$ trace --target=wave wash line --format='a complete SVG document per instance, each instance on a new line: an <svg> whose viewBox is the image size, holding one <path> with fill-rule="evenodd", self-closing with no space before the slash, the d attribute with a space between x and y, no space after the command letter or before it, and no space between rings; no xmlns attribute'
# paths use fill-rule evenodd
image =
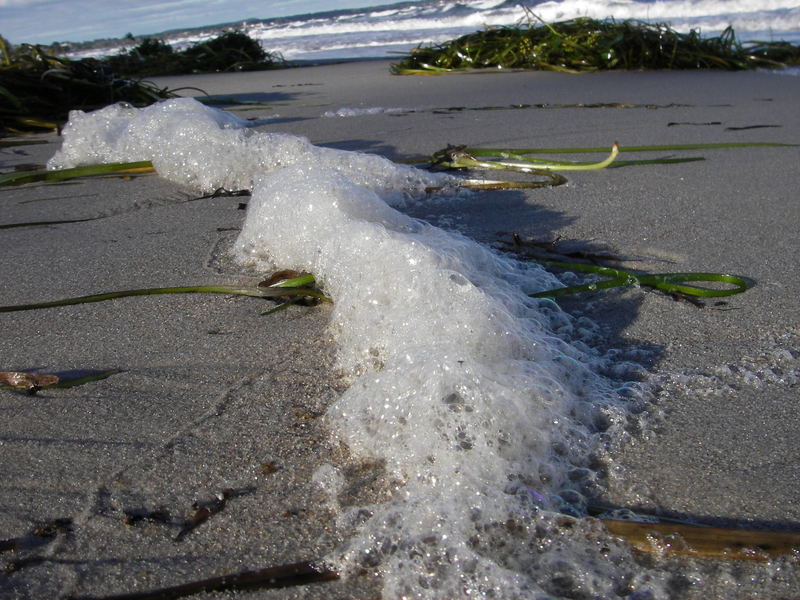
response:
<svg viewBox="0 0 800 600"><path fill-rule="evenodd" d="M117 104L90 114L75 111L64 130L64 146L47 164L51 170L101 162L151 161L161 177L208 192L220 188L253 190L244 224L233 251L240 263L269 270L277 267L314 273L334 302L329 328L338 347L338 366L349 378L350 386L329 408L325 418L331 434L345 442L354 456L384 463L389 481L395 481L389 500L379 505L342 508L336 498L345 480L335 465L322 466L315 474L349 539L328 559L343 574L365 567L383 577L385 597L532 597L555 572L564 573L597 596L609 596L622 569L633 586L660 592L652 576L644 583L630 569L630 555L624 547L593 542L585 534L557 534L562 511L582 512L585 491L594 485L606 442L621 438L645 402L636 386L612 381L598 374L606 361L578 340L588 323L575 323L551 301L528 296L561 284L539 266L508 259L467 238L406 216L394 208L426 200L426 189L451 187L458 179L399 165L378 156L317 147L300 137L250 130L244 121L190 99L176 99L140 109Z"/></svg>

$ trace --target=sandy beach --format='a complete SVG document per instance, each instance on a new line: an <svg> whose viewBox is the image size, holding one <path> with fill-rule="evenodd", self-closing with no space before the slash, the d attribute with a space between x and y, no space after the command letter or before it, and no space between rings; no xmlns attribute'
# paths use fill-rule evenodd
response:
<svg viewBox="0 0 800 600"><path fill-rule="evenodd" d="M346 475L340 506L365 506L384 501L389 484L379 465L353 461L326 429L325 411L347 386L334 367L336 350L327 327L331 306L296 307L262 318L263 300L219 294L147 297L0 315L0 370L78 375L118 368L108 379L68 389L0 393L0 540L18 540L0 555L0 599L96 597L153 589L245 570L323 559L349 536L313 475L322 464L333 463ZM746 293L706 303L704 308L641 288L601 293L558 301L585 328L587 345L615 355L654 389L646 428L612 444L599 503L716 526L800 532L797 388L800 375L800 284L796 275L800 147L750 147L623 155L627 158L704 157L701 161L568 173L568 184L552 188L482 192L409 209L410 215L498 248L515 233L523 240L558 241L558 249L612 253L620 267L651 272L718 272L746 276L757 284ZM391 76L386 60L262 72L161 78L158 85L240 103L232 113L259 122L258 129L304 136L318 146L380 154L396 161L424 157L449 145L542 148L758 142L800 144L800 78L766 72L642 72L575 75L535 72L473 73L433 77ZM4 277L0 306L133 288L201 284L254 284L264 277L234 263L229 253L245 218L241 197L198 198L203 194L153 176L108 177L0 189L3 224L70 219L87 221L0 230ZM761 563L642 557L634 569L673 573L675 598L795 598L800 585L797 556ZM367 570L360 576L284 589L241 592L243 598L381 598L382 580ZM47 143L0 149L0 170L46 162L61 145L56 134L32 136ZM195 503L212 503L228 489L223 509L176 541ZM70 520L51 537L35 535L35 528L58 519Z"/></svg>

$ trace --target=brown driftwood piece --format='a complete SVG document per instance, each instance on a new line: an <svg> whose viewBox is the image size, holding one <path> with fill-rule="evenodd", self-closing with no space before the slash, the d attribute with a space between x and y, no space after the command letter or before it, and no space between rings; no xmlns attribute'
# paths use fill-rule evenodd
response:
<svg viewBox="0 0 800 600"><path fill-rule="evenodd" d="M638 550L650 553L657 553L715 559L739 560L765 562L782 555L795 556L800 549L800 533L775 531L736 529L674 523L647 523L623 520L601 519L604 526L611 534L622 538Z"/></svg>

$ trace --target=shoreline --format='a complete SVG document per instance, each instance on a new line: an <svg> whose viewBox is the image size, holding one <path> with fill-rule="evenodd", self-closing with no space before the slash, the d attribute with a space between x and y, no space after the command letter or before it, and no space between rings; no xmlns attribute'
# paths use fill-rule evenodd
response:
<svg viewBox="0 0 800 600"><path fill-rule="evenodd" d="M793 529L800 521L794 486L797 458L793 443L800 426L790 407L798 371L798 283L789 278L797 251L796 148L701 151L706 160L678 165L624 168L568 175L568 186L522 192L487 192L460 201L415 208L411 214L492 245L504 231L547 242L560 236L590 250L607 248L626 258L623 267L653 271L728 271L754 278L759 285L725 305L704 310L638 290L579 298L564 304L599 324L586 338L602 347L621 347L621 358L642 362L662 379L657 408L666 413L656 434L637 433L612 459L624 472L609 481L606 500L618 505L713 523ZM59 588L75 580L104 594L122 590L98 583L99 572L112 583L125 575L102 570L91 541L109 535L120 558L130 553L130 543L164 535L162 524L120 531L113 517L133 506L165 503L175 511L224 486L257 480L258 497L297 513L312 533L292 544L288 525L284 547L269 536L261 538L268 557L295 555L319 533L307 508L322 501L302 480L311 472L302 468L281 483L304 491L279 503L271 495L281 488L256 468L279 455L295 468L285 431L298 431L324 445L320 421L291 415L324 411L321 399L339 393L335 377L318 378L306 355L310 346L324 366L331 350L324 329L324 311L292 310L265 326L249 299L157 299L133 300L3 317L2 353L19 368L76 369L127 362L135 368L105 384L75 389L59 400L43 394L24 404L18 395L2 392L4 407L14 415L3 434L8 491L20 503L4 507L3 537L25 535L34 514L53 514L53 504L76 517L77 536L61 540L51 556L78 556L87 562L78 575L55 562L25 570L19 584L48 586L57 570ZM212 95L270 103L238 115L266 120L261 129L303 135L318 144L397 157L427 155L451 143L485 146L594 146L618 139L624 145L737 141L800 142L800 120L793 107L800 82L763 73L609 73L575 76L519 71L488 79L461 74L438 78L392 77L375 62L357 62L294 70L157 79L177 87L189 79ZM174 275L232 283L244 278L224 260L232 232L243 216L231 199L186 203L193 193L153 177L130 180L102 179L61 186L28 186L0 191L5 213L31 222L40 216L105 216L97 221L52 227L36 235L22 229L3 232L4 252L11 267L0 305L39 299L44 295L59 297L120 288L178 284ZM232 451L227 441L261 394L274 396L276 388L286 401L257 418L283 424L272 431L276 446L265 451L256 426L249 429L247 451ZM242 536L222 553L234 564L237 551L254 556L246 531L259 528L259 502L242 497L246 509L219 514ZM322 113L344 107L391 107L401 103L422 111L326 119ZM23 154L3 155L3 167L51 155L58 140L46 146L19 147ZM208 473L188 463L208 451L199 440L208 441L216 459L238 474L231 478L210 463ZM125 431L126 416L138 425L122 450L107 458L89 447L111 445ZM106 433L101 442L88 433L69 402L92 406L93 426ZM210 528L193 547L212 565L218 541ZM29 474L11 467L12 454L19 465L42 460L51 451L58 459ZM778 598L798 580L797 565L788 564ZM171 480L147 481L156 465L169 465ZM213 425L219 406L236 405L225 425ZM276 361L267 348L288 343L294 352ZM171 578L163 565L138 585ZM178 407L179 418L159 406L159 395ZM153 409L153 418L142 422L136 404ZM59 463L69 464L81 483L75 486ZM157 545L174 562L176 553L164 539ZM631 108L589 107L592 103L628 103ZM347 593L347 584L338 593L322 586L306 594ZM160 256L162 265L130 258ZM117 413L113 418L101 407L109 400ZM90 347L83 344L87 328L95 338ZM319 549L337 535L328 529ZM182 562L185 574L203 569ZM222 339L227 360L217 364ZM158 439L166 422L168 442ZM554 108L511 108L527 104Z"/></svg>

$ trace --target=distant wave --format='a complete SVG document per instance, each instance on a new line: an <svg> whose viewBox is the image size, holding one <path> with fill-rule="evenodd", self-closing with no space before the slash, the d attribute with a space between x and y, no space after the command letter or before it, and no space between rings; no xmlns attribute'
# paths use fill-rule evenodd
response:
<svg viewBox="0 0 800 600"><path fill-rule="evenodd" d="M406 52L417 46L438 43L490 26L509 26L538 19L551 22L579 17L629 19L668 24L678 31L698 30L705 35L716 35L732 25L741 40L785 40L800 44L800 0L695 0L553 0L542 2L510 0L422 0L358 10L351 9L276 19L254 20L171 33L165 39L178 49L217 36L226 26L239 28L261 43L267 50L280 52L285 58L293 60L381 57L390 52Z"/></svg>
<svg viewBox="0 0 800 600"><path fill-rule="evenodd" d="M529 2L486 0L467 0L462 2L444 1L427 1L388 6L355 13L318 15L278 23L267 21L246 24L244 29L267 48L279 51L291 59L345 57L349 54L378 56L392 50L406 51L421 44L439 43L488 26L507 26L526 22L533 18L551 22L583 16L595 18L637 19L653 22L666 22L679 31L699 30L706 35L718 34L730 25L734 28L741 39L791 40L800 42L800 0L765 0L755 3L751 0L692 0L641 1L565 0L541 2Z"/></svg>

